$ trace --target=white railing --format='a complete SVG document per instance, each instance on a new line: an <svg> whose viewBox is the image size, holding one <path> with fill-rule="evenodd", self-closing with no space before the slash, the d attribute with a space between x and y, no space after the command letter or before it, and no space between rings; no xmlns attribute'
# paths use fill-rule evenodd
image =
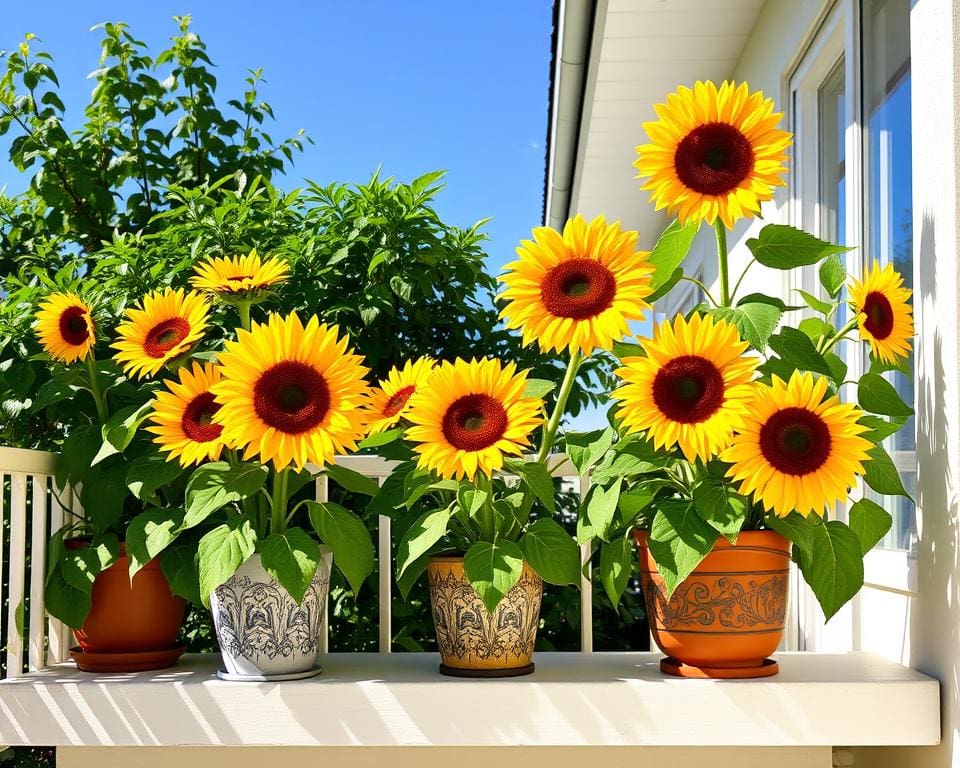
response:
<svg viewBox="0 0 960 768"><path fill-rule="evenodd" d="M78 502L69 489L57 488L54 477L59 455L47 452L0 447L0 525L10 525L9 546L6 558L0 546L0 576L6 576L8 606L5 618L0 615L0 638L6 651L6 676L17 676L26 671L34 671L66 659L71 637L68 628L45 614L43 593L46 570L47 536L63 524L65 513L59 502L75 510ZM376 546L379 566L378 653L390 653L392 642L393 556L391 542L391 519L380 515ZM375 456L338 457L337 463L375 480L381 485L391 473L396 463ZM581 652L591 653L593 648L592 584L588 567L581 577ZM580 478L570 461L561 460L553 471L554 477L577 480L581 497L589 490L589 478ZM316 480L316 500L327 501L330 480L324 476ZM321 649L327 652L329 635L329 609L325 614ZM587 560L589 546L583 546L580 559ZM23 659L24 641L27 645L27 660Z"/></svg>

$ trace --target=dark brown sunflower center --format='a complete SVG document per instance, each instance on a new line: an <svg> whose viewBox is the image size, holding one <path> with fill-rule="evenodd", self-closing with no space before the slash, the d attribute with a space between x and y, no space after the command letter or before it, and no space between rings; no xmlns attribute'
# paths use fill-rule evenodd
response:
<svg viewBox="0 0 960 768"><path fill-rule="evenodd" d="M672 359L659 370L653 382L653 399L659 410L673 421L683 423L697 423L708 420L724 403L724 384L722 374L712 362L700 356L688 355Z"/></svg>
<svg viewBox="0 0 960 768"><path fill-rule="evenodd" d="M211 422L220 407L211 392L204 392L193 398L184 410L181 420L181 427L185 435L194 442L208 442L219 438L223 429L222 425Z"/></svg>
<svg viewBox="0 0 960 768"><path fill-rule="evenodd" d="M885 339L892 333L894 322L893 310L889 300L883 293L874 291L869 293L865 298L862 310L866 315L864 326L869 333L876 339L881 340Z"/></svg>
<svg viewBox="0 0 960 768"><path fill-rule="evenodd" d="M239 282L244 281L242 280L252 279L252 276L248 275L238 275L234 276L228 276L227 279L228 281Z"/></svg>
<svg viewBox="0 0 960 768"><path fill-rule="evenodd" d="M144 352L152 358L164 358L168 352L182 342L190 332L190 325L184 318L176 317L161 322L154 326L148 333L143 343Z"/></svg>
<svg viewBox="0 0 960 768"><path fill-rule="evenodd" d="M322 422L330 407L330 392L324 377L312 367L304 363L295 361L285 361L275 365L261 374L254 387L254 408L259 417L268 425L286 434L298 434L310 430Z"/></svg>
<svg viewBox="0 0 960 768"><path fill-rule="evenodd" d="M674 155L674 164L678 178L688 188L705 195L724 195L735 189L753 171L755 156L751 144L741 131L727 123L715 122L699 126L691 131L679 142Z"/></svg>
<svg viewBox="0 0 960 768"><path fill-rule="evenodd" d="M88 325L86 319L86 311L81 307L74 306L67 309L60 315L59 326L61 336L65 342L72 345L79 346L86 342L90 335Z"/></svg>
<svg viewBox="0 0 960 768"><path fill-rule="evenodd" d="M831 452L831 438L829 428L820 416L804 408L796 407L789 407L775 413L760 430L760 448L765 459L778 471L792 475L805 475L815 471L825 463Z"/></svg>
<svg viewBox="0 0 960 768"><path fill-rule="evenodd" d="M404 407L415 391L415 387L411 385L402 388L391 396L384 407L382 413L384 417L392 417L398 414Z"/></svg>
<svg viewBox="0 0 960 768"><path fill-rule="evenodd" d="M583 320L599 315L611 305L616 295L616 281L611 271L601 263L593 259L577 258L558 264L547 273L541 284L541 298L546 309L554 316Z"/></svg>
<svg viewBox="0 0 960 768"><path fill-rule="evenodd" d="M447 441L455 448L466 451L477 451L482 450L494 444L504 436L508 422L507 414L502 404L494 398L485 394L472 394L461 397L449 406L442 420L442 431Z"/></svg>

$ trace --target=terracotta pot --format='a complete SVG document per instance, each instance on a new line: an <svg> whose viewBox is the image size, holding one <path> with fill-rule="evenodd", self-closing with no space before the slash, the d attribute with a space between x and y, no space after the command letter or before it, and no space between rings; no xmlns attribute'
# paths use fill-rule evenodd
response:
<svg viewBox="0 0 960 768"><path fill-rule="evenodd" d="M82 654L132 654L173 649L183 620L186 603L182 598L172 595L157 559L151 561L138 572L131 583L129 576L129 562L122 543L117 562L97 576L92 587L92 607L81 628L74 631ZM84 542L68 542L67 546L77 548L87 546Z"/></svg>
<svg viewBox="0 0 960 768"><path fill-rule="evenodd" d="M249 558L226 583L217 588L211 596L210 605L223 665L218 675L221 679L254 682L292 680L316 676L321 670L316 666L319 650L333 557L332 549L321 547L322 556L316 573L300 604L263 568L260 555L256 554Z"/></svg>
<svg viewBox="0 0 960 768"><path fill-rule="evenodd" d="M428 566L428 573L432 610L441 660L440 671L445 674L464 677L504 677L528 674L534 670L532 659L538 627L543 584L541 578L524 562L520 581L506 594L491 616L478 594L466 577L462 557L432 557Z"/></svg>
<svg viewBox="0 0 960 768"><path fill-rule="evenodd" d="M790 553L789 541L773 531L741 532L735 546L720 536L709 554L667 601L662 578L647 546L648 532L635 531L640 557L640 575L650 629L656 644L669 657L661 662L661 669L668 674L690 677L735 678L765 677L778 672L776 662L768 658L780 644L785 625Z"/></svg>

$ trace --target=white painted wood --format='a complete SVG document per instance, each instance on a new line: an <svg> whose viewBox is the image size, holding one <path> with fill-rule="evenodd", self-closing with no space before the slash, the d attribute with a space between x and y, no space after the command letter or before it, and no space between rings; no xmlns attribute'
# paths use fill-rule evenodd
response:
<svg viewBox="0 0 960 768"><path fill-rule="evenodd" d="M330 588L327 589L326 604L324 608L320 639L320 653L327 653L329 646L329 632L330 592ZM327 477L324 475L317 478L315 482L315 499L319 502L324 502L328 501L329 481ZM331 569L331 585L332 583L332 567ZM334 557L334 567L336 565Z"/></svg>
<svg viewBox="0 0 960 768"><path fill-rule="evenodd" d="M58 454L48 452L0 446L0 468L6 472L16 472L28 474L40 474L51 475L55 474L60 460Z"/></svg>
<svg viewBox="0 0 960 768"><path fill-rule="evenodd" d="M32 482L31 528L29 587L30 603L28 635L28 669L32 671L42 668L45 664L45 626L44 587L46 568L47 520L48 513L47 502L47 475L33 475Z"/></svg>
<svg viewBox="0 0 960 768"><path fill-rule="evenodd" d="M392 521L388 516L378 515L378 585L379 591L378 602L379 624L379 653L391 654L392 638L392 587L393 583L392 562ZM381 476L378 480L381 487L385 478Z"/></svg>
<svg viewBox="0 0 960 768"><path fill-rule="evenodd" d="M459 680L438 675L436 654L331 654L322 658L324 674L312 680L283 684L237 684L217 681L215 656L186 656L176 668L149 673L88 675L66 664L0 683L0 743L88 746L183 745L392 746L737 746L924 745L940 741L938 682L875 655L782 654L780 676L752 681L687 680L666 678L659 672L657 653L537 653L537 671L530 676L498 681Z"/></svg>
<svg viewBox="0 0 960 768"><path fill-rule="evenodd" d="M5 640L7 674L13 676L22 672L23 639L17 625L18 621L17 616L21 612L25 593L26 509L27 475L22 472L12 472L10 476L11 489L10 516L10 534L8 590L8 607Z"/></svg>
<svg viewBox="0 0 960 768"><path fill-rule="evenodd" d="M47 629L48 641L46 665L51 665L66 660L69 647L69 629L60 621L49 615ZM72 493L69 488L60 488L54 479L51 480L52 496L50 507L50 530L51 534L60 529L64 524L66 512L61 503L70 506Z"/></svg>
<svg viewBox="0 0 960 768"><path fill-rule="evenodd" d="M593 650L592 572L592 566L590 562L592 547L588 544L583 544L580 548L581 561L582 565L580 587L581 594L580 615L581 653L591 654ZM582 475L579 480L579 497L582 504L590 490L590 475Z"/></svg>

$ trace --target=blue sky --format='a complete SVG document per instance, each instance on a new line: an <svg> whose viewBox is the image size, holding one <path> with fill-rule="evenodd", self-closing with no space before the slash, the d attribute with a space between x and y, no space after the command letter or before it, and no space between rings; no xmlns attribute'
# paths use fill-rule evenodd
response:
<svg viewBox="0 0 960 768"><path fill-rule="evenodd" d="M190 13L194 30L206 41L224 99L241 94L247 69L262 66L267 83L262 95L273 106L277 121L267 129L278 139L304 128L313 139L281 185L293 189L305 178L317 181L365 181L380 164L384 173L406 181L433 169L448 169L447 186L436 205L444 220L464 227L490 215L488 253L494 271L512 257L515 244L541 222L551 31L551 0L486 0L483 4L443 0L274 2L193 0L189 2L92 0L85 2L3 3L0 49L13 49L28 31L40 36L43 48L53 54L69 116L78 122L92 86L85 76L97 67L100 33L88 30L99 21L123 21L157 53L177 30L171 16ZM0 162L0 185L17 192L26 183L7 162ZM8 142L2 142L0 152L5 160Z"/></svg>

